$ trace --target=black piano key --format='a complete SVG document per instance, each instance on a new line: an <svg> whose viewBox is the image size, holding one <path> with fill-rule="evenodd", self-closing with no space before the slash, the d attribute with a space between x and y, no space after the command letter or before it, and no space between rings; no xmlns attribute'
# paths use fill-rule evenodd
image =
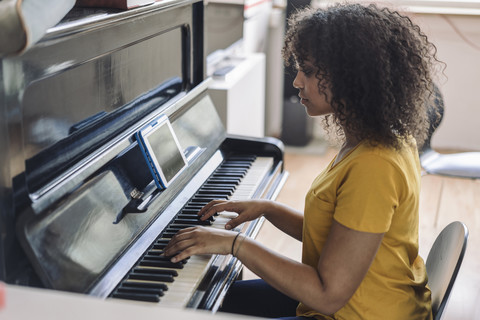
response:
<svg viewBox="0 0 480 320"><path fill-rule="evenodd" d="M161 246L162 245L166 246L168 244L169 240L165 239L157 239L154 244L155 245Z"/></svg>
<svg viewBox="0 0 480 320"><path fill-rule="evenodd" d="M233 191L229 190L223 190L219 188L211 189L205 189L201 188L197 193L199 195L213 195L211 194L222 196L231 196L233 193Z"/></svg>
<svg viewBox="0 0 480 320"><path fill-rule="evenodd" d="M187 211L187 213L193 213L198 214L198 213L208 202L204 201L206 202L192 202L188 204L185 208Z"/></svg>
<svg viewBox="0 0 480 320"><path fill-rule="evenodd" d="M248 169L235 167L230 167L232 168L220 168L214 171L212 175L213 176L226 176L243 177L248 171Z"/></svg>
<svg viewBox="0 0 480 320"><path fill-rule="evenodd" d="M149 250L144 256L143 258L146 259L154 259L160 261L169 261L171 257L166 257L168 256L163 255L163 251L151 251Z"/></svg>
<svg viewBox="0 0 480 320"><path fill-rule="evenodd" d="M189 203L194 203L201 206L204 206L209 203L209 201L205 201L205 199L200 199L196 198L195 200L191 199L190 201L192 201Z"/></svg>
<svg viewBox="0 0 480 320"><path fill-rule="evenodd" d="M236 155L230 155L228 158L229 161L249 161L253 162L257 157L256 155L252 154L238 154Z"/></svg>
<svg viewBox="0 0 480 320"><path fill-rule="evenodd" d="M217 171L210 177L215 178L221 177L232 178L243 178L246 174L249 171L245 169L236 170L232 169L228 169L228 170Z"/></svg>
<svg viewBox="0 0 480 320"><path fill-rule="evenodd" d="M198 209L182 209L181 213L179 214L184 215L182 214L192 215L192 217L196 217L199 218L200 216L198 214L200 210L204 207L204 205L200 205Z"/></svg>
<svg viewBox="0 0 480 320"><path fill-rule="evenodd" d="M167 239L171 239L176 233L177 232L164 232L163 234L162 232L162 237Z"/></svg>
<svg viewBox="0 0 480 320"><path fill-rule="evenodd" d="M207 226L212 225L212 221L208 220L204 220L204 221L196 219L175 219L175 223L182 224L187 224L193 226L201 225L202 226Z"/></svg>
<svg viewBox="0 0 480 320"><path fill-rule="evenodd" d="M224 200L228 199L229 196L225 194L219 194L211 192L211 193L197 195L193 198L201 200L202 199L210 201L220 199L224 199Z"/></svg>
<svg viewBox="0 0 480 320"><path fill-rule="evenodd" d="M139 266L146 266L162 268L166 268L183 269L185 263L183 262L178 262L174 263L170 261L163 261L157 260L145 259L141 261L140 260ZM140 279L143 280L149 280L147 279Z"/></svg>
<svg viewBox="0 0 480 320"><path fill-rule="evenodd" d="M141 301L150 302L157 302L161 301L159 295L155 294L135 293L116 292L112 294L112 297L117 298L124 299Z"/></svg>
<svg viewBox="0 0 480 320"><path fill-rule="evenodd" d="M195 214L199 212L199 209L195 208L183 208L181 211L182 214Z"/></svg>
<svg viewBox="0 0 480 320"><path fill-rule="evenodd" d="M197 216L187 217L182 217L180 216L175 219L173 226L180 226L184 228L187 228L199 226L208 226L212 225L215 218L204 220L206 221L201 221L199 216L195 215Z"/></svg>
<svg viewBox="0 0 480 320"><path fill-rule="evenodd" d="M210 180L219 179L224 179L234 181L239 181L236 183L238 183L242 180L244 175L226 174L213 174L209 179L209 183L210 181Z"/></svg>
<svg viewBox="0 0 480 320"><path fill-rule="evenodd" d="M187 227L180 225L171 225L164 231L167 232L175 232L175 233ZM196 214L195 216L197 216Z"/></svg>
<svg viewBox="0 0 480 320"><path fill-rule="evenodd" d="M220 178L222 179L217 178L213 178L208 182L211 184L231 184L236 185L240 182L239 178L238 180L234 179L228 179Z"/></svg>
<svg viewBox="0 0 480 320"><path fill-rule="evenodd" d="M251 167L251 163L249 162L240 162L237 161L233 162L224 163L221 168L235 168L248 169Z"/></svg>
<svg viewBox="0 0 480 320"><path fill-rule="evenodd" d="M213 189L214 188L221 188L227 190L233 194L235 192L236 188L236 186L235 185L225 184L220 184L222 183L215 184L215 183L211 185ZM208 190L207 188L206 190Z"/></svg>
<svg viewBox="0 0 480 320"><path fill-rule="evenodd" d="M198 220L200 217L197 213L193 214L184 214L183 212L177 216L177 219L191 219ZM206 220L214 221L216 220L212 217L210 217ZM178 228L180 228L179 226Z"/></svg>
<svg viewBox="0 0 480 320"><path fill-rule="evenodd" d="M225 196L221 196L215 197L204 195L200 195L198 196L194 196L190 201L194 203L208 203L214 200L222 199L226 199L229 197Z"/></svg>
<svg viewBox="0 0 480 320"><path fill-rule="evenodd" d="M248 169L243 168L239 167L219 167L216 171L215 169L215 173L232 172L240 172L244 173L248 172Z"/></svg>
<svg viewBox="0 0 480 320"><path fill-rule="evenodd" d="M184 228L187 228L199 226L197 225L190 224L184 223L182 223L174 221L174 224L170 225L173 226L180 226ZM169 241L171 240L169 239L165 239Z"/></svg>
<svg viewBox="0 0 480 320"><path fill-rule="evenodd" d="M169 262L171 258L172 257L170 257L163 255L163 251L157 251L151 252L153 251L148 251L144 256L142 260L141 261L147 260L152 261L165 261ZM185 262L189 259L187 258L183 260L178 263L187 263Z"/></svg>
<svg viewBox="0 0 480 320"><path fill-rule="evenodd" d="M187 214L185 215L182 214L177 217L177 219L184 219L199 221L201 226L208 226L212 224L215 221L215 217L208 217L208 219L204 220L205 221L200 220L200 216L196 214L194 215ZM206 221L208 222L203 222ZM183 229L185 229L184 227Z"/></svg>
<svg viewBox="0 0 480 320"><path fill-rule="evenodd" d="M236 185L232 185L231 191L229 188L225 188L225 191L222 187L218 187L218 185L220 184L213 184L217 186L217 188L213 189L213 188L202 189L202 193L198 193L197 197L198 196L201 196L207 194L212 194L218 196L231 196L234 192L236 188Z"/></svg>
<svg viewBox="0 0 480 320"><path fill-rule="evenodd" d="M207 203L208 205L208 202L195 202L198 204L203 208Z"/></svg>
<svg viewBox="0 0 480 320"><path fill-rule="evenodd" d="M194 226L199 225L209 225L208 223L202 224L196 223L198 224L173 225L165 230L162 234L162 239L170 239L177 234L177 232L183 229ZM197 215L194 216L188 215L184 216L180 216L177 218L182 219L190 219L201 222L199 221ZM214 220L213 217L212 219L207 219L211 222L215 221Z"/></svg>
<svg viewBox="0 0 480 320"><path fill-rule="evenodd" d="M162 239L161 238L162 242L158 242L158 240L154 243L150 249L153 250L158 250L163 252L163 249L167 246L168 242L170 242L171 239ZM164 241L166 242L163 242Z"/></svg>
<svg viewBox="0 0 480 320"><path fill-rule="evenodd" d="M205 184L202 188L203 190L216 189L227 190L233 193L235 191L236 187L236 185L230 184Z"/></svg>
<svg viewBox="0 0 480 320"><path fill-rule="evenodd" d="M197 213L204 207L200 204L197 204L193 203L184 207L184 209L190 211L192 213Z"/></svg>
<svg viewBox="0 0 480 320"><path fill-rule="evenodd" d="M180 219L186 218L187 219L198 219L198 215L195 211L195 213L184 212L182 209L181 213L180 213L177 215L175 220ZM177 228L176 226L175 228Z"/></svg>
<svg viewBox="0 0 480 320"><path fill-rule="evenodd" d="M234 158L230 157L225 161L223 162L221 166L226 166L234 164L246 164L250 165L255 159L251 158L247 158L243 159L239 158Z"/></svg>
<svg viewBox="0 0 480 320"><path fill-rule="evenodd" d="M202 208L201 204L200 204L193 202L188 202L185 206L184 208L187 209L200 209Z"/></svg>
<svg viewBox="0 0 480 320"><path fill-rule="evenodd" d="M153 246L148 250L148 254L153 255L159 256L163 256L164 252L164 250L163 249L159 249L155 248Z"/></svg>
<svg viewBox="0 0 480 320"><path fill-rule="evenodd" d="M116 291L116 293L136 293L151 294L161 296L165 295L164 294L163 290L155 288L146 288L128 287L120 286Z"/></svg>
<svg viewBox="0 0 480 320"><path fill-rule="evenodd" d="M229 160L224 164L228 166L229 165L248 166L250 167L254 160L242 160L238 159L240 160Z"/></svg>
<svg viewBox="0 0 480 320"><path fill-rule="evenodd" d="M145 273L149 274L152 273L157 274L161 274L170 275L174 277L178 276L178 274L177 270L173 269L158 268L154 268L148 267L147 268L143 267L139 266L141 267L136 267L134 270L134 272L139 273Z"/></svg>
<svg viewBox="0 0 480 320"><path fill-rule="evenodd" d="M198 205L202 206L202 208L209 203L214 200L218 200L218 198L209 200L208 199L204 199L194 198L196 199L191 199L192 203L198 204Z"/></svg>
<svg viewBox="0 0 480 320"><path fill-rule="evenodd" d="M225 171L227 172L217 172L212 175L212 177L219 178L227 178L231 179L231 178L235 179L240 178L244 178L242 177L246 174L244 173L229 172Z"/></svg>
<svg viewBox="0 0 480 320"><path fill-rule="evenodd" d="M160 282L147 281L139 280L126 280L120 285L123 287L127 287L148 288L155 288L163 290L161 291L166 291L168 290L168 286L164 283Z"/></svg>
<svg viewBox="0 0 480 320"><path fill-rule="evenodd" d="M130 273L128 278L130 279L147 280L154 281L169 282L173 282L175 278L171 275L167 275L151 273L141 273L135 271L135 270L131 273Z"/></svg>

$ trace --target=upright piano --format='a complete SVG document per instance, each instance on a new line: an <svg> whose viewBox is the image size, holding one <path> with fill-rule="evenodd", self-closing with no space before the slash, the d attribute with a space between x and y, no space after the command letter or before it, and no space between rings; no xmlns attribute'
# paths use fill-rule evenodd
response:
<svg viewBox="0 0 480 320"><path fill-rule="evenodd" d="M161 306L217 310L228 287L239 275L243 265L232 255L201 255L173 264L161 254L163 247L179 229L200 224L220 228L235 214L224 212L210 221L200 222L196 214L200 208L213 199L275 199L287 175L283 169L283 144L275 138L253 138L228 135L208 94L209 79L205 76L204 19L204 2L196 0L164 0L155 4L126 11L99 9L75 8L38 43L23 55L3 57L0 61L0 228L0 280L12 284L81 293L105 299L118 298L157 303ZM164 190L157 189L134 134L161 115L168 117L188 164L185 170ZM254 238L263 222L259 219L239 226L238 230Z"/></svg>

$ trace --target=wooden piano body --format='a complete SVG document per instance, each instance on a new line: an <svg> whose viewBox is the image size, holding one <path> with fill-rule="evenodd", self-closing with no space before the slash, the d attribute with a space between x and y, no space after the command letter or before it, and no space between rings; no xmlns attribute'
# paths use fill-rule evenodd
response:
<svg viewBox="0 0 480 320"><path fill-rule="evenodd" d="M162 247L176 230L190 224L195 225L194 212L212 198L240 199L275 198L286 177L283 167L283 144L275 139L228 136L208 94L209 79L205 79L203 1L182 0L162 2L128 11L75 9L57 26L49 30L44 38L24 55L2 58L0 65L0 167L0 279L8 283L82 293L103 298L115 297L155 302L165 306L217 309L225 292L241 270L241 263L232 256L200 256L191 258L180 265L170 265L159 255ZM167 189L160 191L155 185L134 137L135 132L163 113L168 117L188 161L188 167ZM253 238L259 231L261 220L241 225L241 230ZM211 227L223 227L229 213L216 218Z"/></svg>

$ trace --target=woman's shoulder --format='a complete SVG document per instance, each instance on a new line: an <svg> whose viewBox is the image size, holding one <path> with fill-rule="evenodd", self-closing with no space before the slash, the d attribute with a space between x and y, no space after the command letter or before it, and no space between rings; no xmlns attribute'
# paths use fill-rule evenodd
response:
<svg viewBox="0 0 480 320"><path fill-rule="evenodd" d="M384 169L389 170L398 170L403 171L407 168L417 168L418 164L418 153L414 139L409 141L403 141L399 148L389 147L380 145L376 145L366 142L361 142L345 161L344 166L351 168L362 168L368 170L372 170L379 171Z"/></svg>
<svg viewBox="0 0 480 320"><path fill-rule="evenodd" d="M350 169L356 168L363 171L380 172L402 176L409 179L416 175L420 170L420 166L418 152L414 138L407 141L402 141L400 148L388 147L366 143L362 143L352 154L349 165Z"/></svg>
<svg viewBox="0 0 480 320"><path fill-rule="evenodd" d="M409 139L402 139L398 147L379 145L381 144L373 144L367 141L364 141L359 144L358 148L356 148L355 157L360 159L371 158L381 158L387 160L393 160L407 156L414 156L418 155L417 145L414 138Z"/></svg>

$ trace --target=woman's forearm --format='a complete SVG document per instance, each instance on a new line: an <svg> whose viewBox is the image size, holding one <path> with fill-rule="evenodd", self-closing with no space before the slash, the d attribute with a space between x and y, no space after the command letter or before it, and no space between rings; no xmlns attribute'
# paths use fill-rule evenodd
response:
<svg viewBox="0 0 480 320"><path fill-rule="evenodd" d="M264 217L272 223L272 224L285 233L302 242L303 220L303 213L296 210L280 203L272 201L269 201L267 209L265 210Z"/></svg>
<svg viewBox="0 0 480 320"><path fill-rule="evenodd" d="M247 268L278 290L296 300L307 304L311 307L323 313L328 314L335 312L340 307L342 302L334 301L324 286L316 269L312 267L290 259L270 250L254 240L249 238L237 240L234 250L237 256Z"/></svg>

